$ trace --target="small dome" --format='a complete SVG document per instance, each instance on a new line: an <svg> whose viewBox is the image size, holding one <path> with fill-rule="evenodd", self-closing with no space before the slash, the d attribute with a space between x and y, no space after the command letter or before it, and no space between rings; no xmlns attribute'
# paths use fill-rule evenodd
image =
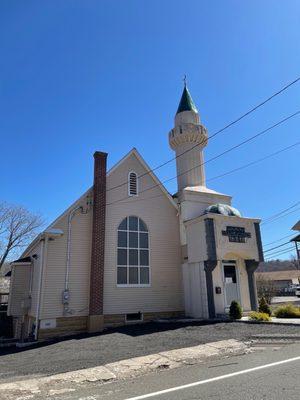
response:
<svg viewBox="0 0 300 400"><path fill-rule="evenodd" d="M231 206L225 204L221 204L220 203L209 206L205 211L205 213L214 213L229 216L234 216L241 217L241 213L235 208Z"/></svg>

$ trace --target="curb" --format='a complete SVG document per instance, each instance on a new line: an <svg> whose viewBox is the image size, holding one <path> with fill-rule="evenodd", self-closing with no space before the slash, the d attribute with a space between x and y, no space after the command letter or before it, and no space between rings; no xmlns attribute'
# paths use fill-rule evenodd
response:
<svg viewBox="0 0 300 400"><path fill-rule="evenodd" d="M300 334L255 334L250 336L252 337L250 338L257 339L274 339L279 340L277 339L284 340L300 340Z"/></svg>
<svg viewBox="0 0 300 400"><path fill-rule="evenodd" d="M146 356L138 357L107 364L106 365L62 373L50 376L36 378L0 384L0 397L4 399L12 399L11 395L24 394L42 394L46 395L53 391L54 387L65 388L62 390L73 390L75 384L80 384L92 382L98 382L103 383L115 380L136 377L151 372L167 369L177 368L184 365L190 365L203 362L210 359L222 356L239 355L250 352L249 346L242 342L232 339L221 341L191 347L172 350ZM69 388L65 387L69 384Z"/></svg>
<svg viewBox="0 0 300 400"><path fill-rule="evenodd" d="M258 324L273 325L290 326L296 326L300 328L300 323L287 322L271 321L264 321L240 320L234 320L234 322L250 324Z"/></svg>

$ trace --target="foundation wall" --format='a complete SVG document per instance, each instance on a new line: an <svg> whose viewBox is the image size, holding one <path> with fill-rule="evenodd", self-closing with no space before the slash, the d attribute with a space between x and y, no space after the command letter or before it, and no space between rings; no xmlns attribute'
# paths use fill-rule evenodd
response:
<svg viewBox="0 0 300 400"><path fill-rule="evenodd" d="M75 334L84 333L88 331L88 317L65 317L61 318L56 318L56 327L51 329L39 329L38 340L51 338L67 336ZM149 312L143 314L143 319L139 322L149 322L157 319L166 318L179 318L184 317L184 311L171 311L169 312ZM104 328L122 326L126 325L126 314L109 314L104 316ZM133 321L128 324L133 324Z"/></svg>

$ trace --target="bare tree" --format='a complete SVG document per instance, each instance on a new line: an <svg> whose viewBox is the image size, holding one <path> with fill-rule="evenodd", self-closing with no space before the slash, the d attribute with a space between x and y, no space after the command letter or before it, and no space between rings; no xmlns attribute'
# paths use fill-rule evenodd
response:
<svg viewBox="0 0 300 400"><path fill-rule="evenodd" d="M299 260L293 255L292 257L291 255L290 263L293 269L299 270L300 269Z"/></svg>
<svg viewBox="0 0 300 400"><path fill-rule="evenodd" d="M275 296L276 292L276 287L273 280L266 278L261 274L258 273L256 276L256 281L258 298L261 299L263 296L269 305L270 303L271 305L271 301L274 296Z"/></svg>
<svg viewBox="0 0 300 400"><path fill-rule="evenodd" d="M21 249L28 245L37 233L38 229L44 224L40 216L31 213L23 207L2 203L0 205L0 270L6 260L13 255L15 256L19 253Z"/></svg>

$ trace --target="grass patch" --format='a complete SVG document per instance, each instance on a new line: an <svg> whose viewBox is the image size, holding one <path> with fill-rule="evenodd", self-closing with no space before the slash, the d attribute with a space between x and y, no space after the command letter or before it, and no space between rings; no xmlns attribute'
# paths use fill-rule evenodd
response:
<svg viewBox="0 0 300 400"><path fill-rule="evenodd" d="M260 312L252 311L249 316L249 320L254 321L258 321L267 322L271 320L270 315L266 313Z"/></svg>
<svg viewBox="0 0 300 400"><path fill-rule="evenodd" d="M294 306L293 304L289 303L289 304L278 306L274 312L275 317L280 318L300 318L300 307Z"/></svg>

